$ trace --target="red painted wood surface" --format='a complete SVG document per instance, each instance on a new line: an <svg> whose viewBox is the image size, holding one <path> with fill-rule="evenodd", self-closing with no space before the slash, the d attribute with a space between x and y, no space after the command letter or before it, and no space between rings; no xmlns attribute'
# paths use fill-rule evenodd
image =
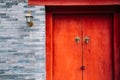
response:
<svg viewBox="0 0 120 80"><path fill-rule="evenodd" d="M115 70L115 80L120 80L120 12L115 12L114 15L114 63L115 65L114 64Z"/></svg>
<svg viewBox="0 0 120 80"><path fill-rule="evenodd" d="M53 68L52 70L53 66L53 63L52 65L53 61L53 54L52 56L53 52L53 43L52 38L53 38L52 34L53 30L52 27L53 29L52 25L52 21L51 23L52 19L52 15L51 17L52 13L50 11L48 14L47 12L46 19L46 80L52 80L53 73L52 75L53 71L52 72Z"/></svg>
<svg viewBox="0 0 120 80"><path fill-rule="evenodd" d="M83 54L84 58L83 63L85 67L86 65L86 70L84 70L84 80L113 80L113 78L114 72L113 74L114 67L113 69L114 63L113 64L114 59L113 54L114 56L113 47L113 37L112 33L113 35L113 29L112 31L113 27L113 18L112 14L85 14L87 15L83 15L82 21L83 33L83 39L85 36L89 36L90 38L90 42L88 44L84 43L83 48Z"/></svg>
<svg viewBox="0 0 120 80"><path fill-rule="evenodd" d="M104 35L109 37L107 38L112 38L112 37L112 35L114 39L111 39L108 43L112 41L112 44L111 43L110 46L112 45L112 49L111 48L112 54L111 53L112 57L115 60L112 63L112 66L107 69L107 70L112 68L112 71L108 74L112 75L111 74L115 75L110 77L112 78L113 76L114 80L120 80L120 76L119 78L120 72L120 54L119 56L120 50L120 40L119 36L120 32L119 25L120 27L120 22L119 24L120 18L119 7L113 6L114 7L110 6L97 6L99 7L91 6L93 7L88 6L87 8L87 6L80 8L82 7L75 7L75 5L72 9L72 7L61 7L55 6L57 7L47 7L46 24L46 71L47 71L46 75L46 79L49 80L53 80L54 76L54 62L55 64L54 59L54 44L53 46L54 37L53 32L54 34L53 18L54 14L59 13L69 13L69 14L73 13L77 14L78 13L90 13L88 14L97 13L109 13L113 14L113 18L115 18L112 21L111 23L111 19L111 15L108 15L108 16L104 18L105 17L101 17L103 18L105 22L104 24L106 24L110 22L113 26L111 36L107 35ZM109 34L110 31L111 33L111 30L110 28L107 32ZM87 18L82 19L83 23L85 19L85 22ZM110 59L109 57L110 55L105 59L109 60ZM87 76L86 78L85 78L86 80L88 76L89 77L87 73L85 76ZM100 20L96 21L95 19L96 23L97 22L101 21L102 24L102 21ZM106 66L110 65L109 63L107 64L106 65ZM88 18L88 21L87 22L90 20ZM109 61L110 63L111 63L111 61ZM87 17L89 18L90 16ZM83 45L86 46L88 45ZM108 73L103 73L106 74ZM99 16L98 18L100 18ZM90 22L89 24L91 24ZM102 43L104 43L103 41ZM91 46L90 44L89 46ZM87 49L89 49L88 47ZM95 67L94 65L93 67ZM86 64L87 66L87 63Z"/></svg>
<svg viewBox="0 0 120 80"><path fill-rule="evenodd" d="M81 44L82 38L80 41L80 43L76 43L75 39L77 36L81 38L81 28L80 20L79 15L78 17L75 13L75 15L69 15L68 17L68 14L63 14L59 15L54 15L53 18L53 36L54 34L53 44L54 48L52 49L54 50L53 57L53 80L78 80L82 79L82 70L80 70L80 68L82 65L82 50L81 46L82 42Z"/></svg>
<svg viewBox="0 0 120 80"><path fill-rule="evenodd" d="M48 5L46 6L51 5L49 6L58 5L66 5L64 6L69 5L120 5L120 0L29 0L28 3L29 1L29 5Z"/></svg>
<svg viewBox="0 0 120 80"><path fill-rule="evenodd" d="M113 56L112 49L112 16L111 16L107 14L98 15L96 14L81 16L75 14L71 15L65 14L61 14L59 15L54 15L53 18L53 32L54 36L53 43L54 48L52 49L54 50L53 57L53 79L56 80L67 80L65 79L74 80L79 80L83 78L83 80L112 80L113 78L113 59L112 54ZM83 41L85 36L89 36L90 38L90 42L87 44ZM78 35L81 39L80 43L76 43L75 41L75 37L77 37ZM85 69L84 71L80 69L81 65L82 66L82 62L85 67ZM83 71L83 75L82 76L82 71ZM83 58L82 60L82 56L83 54ZM83 46L82 44L83 42Z"/></svg>

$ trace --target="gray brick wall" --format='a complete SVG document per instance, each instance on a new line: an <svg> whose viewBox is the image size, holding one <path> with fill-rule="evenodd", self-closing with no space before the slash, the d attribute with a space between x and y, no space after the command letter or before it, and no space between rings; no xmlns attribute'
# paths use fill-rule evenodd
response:
<svg viewBox="0 0 120 80"><path fill-rule="evenodd" d="M44 6L28 6L28 1L26 0L0 0L0 80L45 80L46 73L45 68L45 10ZM34 18L33 17L34 26L30 28L31 27L28 27L26 23L25 14L28 11L32 11Z"/></svg>

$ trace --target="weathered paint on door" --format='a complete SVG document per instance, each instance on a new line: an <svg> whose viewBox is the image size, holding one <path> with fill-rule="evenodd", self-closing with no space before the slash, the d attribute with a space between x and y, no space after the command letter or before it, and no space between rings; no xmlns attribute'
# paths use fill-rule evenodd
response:
<svg viewBox="0 0 120 80"><path fill-rule="evenodd" d="M53 70L53 80L113 80L113 58L112 45L113 47L112 40L112 15L110 14L99 14L95 13L97 14L54 14L53 17L53 40L52 38L53 44L53 66L52 64ZM89 42L87 43L84 42L84 39L87 35L89 38ZM77 43L75 39L76 37L80 37L80 41L78 42ZM85 70L82 70L81 67L82 65L85 66Z"/></svg>

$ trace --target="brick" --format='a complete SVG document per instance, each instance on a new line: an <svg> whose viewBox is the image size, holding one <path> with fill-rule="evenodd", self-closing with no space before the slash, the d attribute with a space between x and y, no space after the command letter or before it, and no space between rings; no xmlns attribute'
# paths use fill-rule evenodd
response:
<svg viewBox="0 0 120 80"><path fill-rule="evenodd" d="M45 80L46 73L45 66L45 26L45 7L43 6L28 6L28 0L0 0L0 80ZM33 17L34 26L30 28L27 24L26 21L25 16L27 11L31 11L34 18Z"/></svg>

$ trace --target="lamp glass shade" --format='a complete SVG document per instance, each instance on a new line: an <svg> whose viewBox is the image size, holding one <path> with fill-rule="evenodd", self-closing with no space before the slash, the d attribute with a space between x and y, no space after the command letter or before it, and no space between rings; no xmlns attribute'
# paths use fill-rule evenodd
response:
<svg viewBox="0 0 120 80"><path fill-rule="evenodd" d="M28 13L27 11L25 18L26 16L26 21L28 22L32 22L33 17L30 11Z"/></svg>
<svg viewBox="0 0 120 80"><path fill-rule="evenodd" d="M32 22L33 17L31 16L26 16L26 21L28 22Z"/></svg>

